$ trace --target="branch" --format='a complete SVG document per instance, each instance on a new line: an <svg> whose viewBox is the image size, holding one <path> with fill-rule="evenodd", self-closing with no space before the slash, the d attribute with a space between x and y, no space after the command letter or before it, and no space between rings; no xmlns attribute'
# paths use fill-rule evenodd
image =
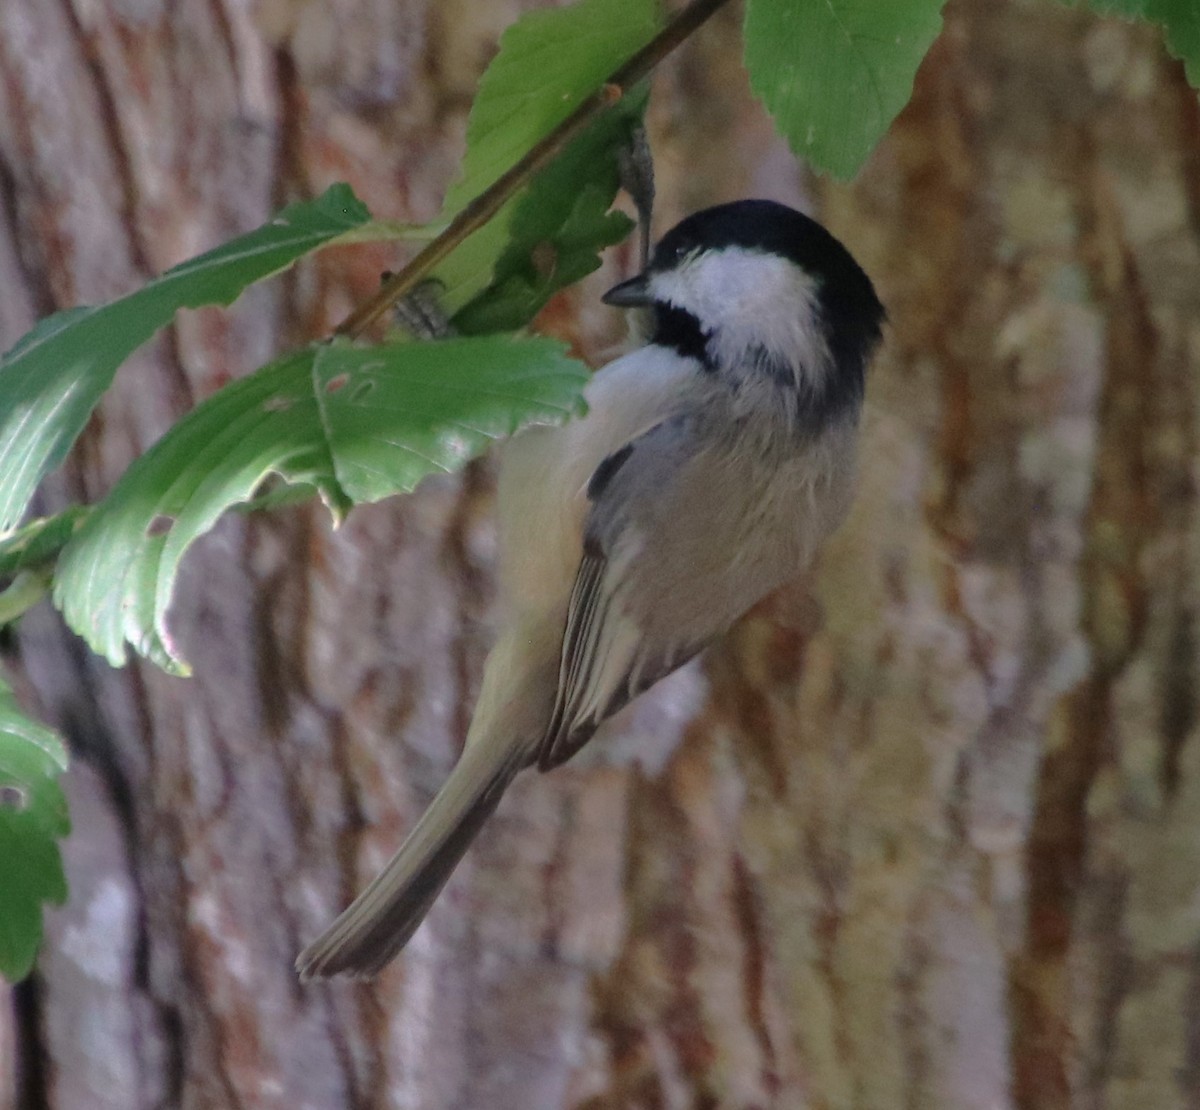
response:
<svg viewBox="0 0 1200 1110"><path fill-rule="evenodd" d="M534 145L518 162L457 214L444 231L418 253L404 268L381 285L379 290L350 314L335 330L335 335L358 338L392 306L410 293L428 274L458 246L493 217L508 200L605 111L617 103L663 59L723 6L728 0L694 0L656 36L615 71L606 81L543 139Z"/></svg>

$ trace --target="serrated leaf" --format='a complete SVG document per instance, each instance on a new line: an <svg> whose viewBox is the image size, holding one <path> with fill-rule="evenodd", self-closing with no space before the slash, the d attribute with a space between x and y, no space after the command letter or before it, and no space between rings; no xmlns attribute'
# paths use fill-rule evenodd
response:
<svg viewBox="0 0 1200 1110"><path fill-rule="evenodd" d="M753 90L763 102L794 152L816 167L844 180L854 175L910 96L916 70L940 30L942 0L905 0L901 3L872 0L748 0L745 19L745 61Z"/></svg>
<svg viewBox="0 0 1200 1110"><path fill-rule="evenodd" d="M1200 88L1200 4L1195 0L1087 0L1088 6L1099 14L1119 16L1131 20L1138 19L1162 25L1168 50L1184 62L1188 79L1193 87Z"/></svg>
<svg viewBox="0 0 1200 1110"><path fill-rule="evenodd" d="M102 306L72 308L43 320L0 360L0 475L0 534L20 521L40 479L63 460L123 360L169 321L178 308L232 303L248 285L275 274L308 253L369 223L369 213L346 185L335 185L317 200L290 205L264 226L173 268L134 293Z"/></svg>
<svg viewBox="0 0 1200 1110"><path fill-rule="evenodd" d="M70 831L66 805L57 777L67 766L66 752L57 735L21 712L9 687L0 678L0 975L12 982L24 977L32 966L42 935L42 905L63 903L67 893L58 841Z"/></svg>
<svg viewBox="0 0 1200 1110"><path fill-rule="evenodd" d="M71 627L114 666L126 662L127 645L167 669L182 674L187 668L168 632L166 616L179 564L188 547L229 508L249 500L269 478L316 488L338 518L352 505L410 490L431 471L454 471L496 439L535 423L560 423L579 411L587 371L552 340L495 337L426 343L393 343L366 349L339 342L294 353L221 390L190 413L133 464L104 502L96 506L61 557L53 598Z"/></svg>
<svg viewBox="0 0 1200 1110"><path fill-rule="evenodd" d="M447 192L442 219L454 215L512 166L559 123L618 66L652 38L661 25L657 0L582 0L568 7L528 12L501 36L499 52L484 74L470 112L462 176ZM452 254L434 273L445 288L444 305L452 314L478 296L490 282L496 262L504 250L519 201L515 199ZM602 152L590 169L600 178L607 178L609 171ZM565 187L573 194L592 178L576 174Z"/></svg>

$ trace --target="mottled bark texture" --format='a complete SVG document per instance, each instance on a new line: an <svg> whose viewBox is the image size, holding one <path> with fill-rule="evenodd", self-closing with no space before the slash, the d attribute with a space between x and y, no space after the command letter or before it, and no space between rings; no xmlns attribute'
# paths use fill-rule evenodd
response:
<svg viewBox="0 0 1200 1110"><path fill-rule="evenodd" d="M634 710L591 757L548 776L523 776L407 952L375 985L297 985L291 958L383 861L442 780L462 740L489 635L492 476L486 465L353 515L337 536L317 508L226 521L188 560L172 622L197 673L186 682L138 664L114 673L92 659L43 607L5 648L30 708L60 726L73 744L70 905L51 915L39 972L0 1009L0 1100L55 1110L185 1108L908 1108L1169 1110L1200 1105L1200 738L1196 716L1200 538L1196 493L1200 335L1200 110L1157 35L1041 2L954 0L910 106L853 187L821 185L798 171L747 94L731 10L660 73L651 119L660 172L659 228L700 204L756 193L812 205L864 261L892 314L887 345L870 383L860 498L812 579L747 620L725 643ZM2 0L0 11L0 337L7 346L42 312L113 296L181 257L258 223L278 204L347 178L381 216L429 218L454 171L476 76L521 4L481 0ZM40 508L103 494L127 463L187 407L282 347L326 330L398 260L390 248L333 252L221 313L190 313L128 365ZM622 326L595 294L631 257L623 248L603 276L551 307L546 323L598 358Z"/></svg>

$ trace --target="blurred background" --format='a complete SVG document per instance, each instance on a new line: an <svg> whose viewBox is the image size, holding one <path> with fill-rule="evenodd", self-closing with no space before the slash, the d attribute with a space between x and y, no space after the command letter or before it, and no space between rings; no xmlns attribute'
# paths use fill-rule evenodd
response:
<svg viewBox="0 0 1200 1110"><path fill-rule="evenodd" d="M226 520L187 560L171 622L196 676L177 680L139 663L116 673L92 657L44 604L2 646L23 703L70 738L69 905L51 913L36 975L0 996L0 1105L55 1110L186 1108L901 1108L1167 1110L1200 1106L1200 732L1197 727L1200 533L1196 491L1200 336L1200 102L1157 34L1040 0L951 0L910 104L852 186L818 181L794 161L747 90L735 4L658 72L648 121L660 185L655 234L698 207L751 194L792 202L826 221L874 278L892 321L871 378L858 503L812 577L748 617L729 639L623 715L586 761L520 779L408 949L374 984L298 985L291 960L389 855L444 778L461 744L490 635L493 469L488 463L352 515L336 535L319 505ZM347 179L378 217L429 220L456 170L473 89L502 29L529 5L498 0L2 0L0 16L0 347L55 308L122 295L165 267L262 222L282 204ZM128 363L39 509L102 496L132 459L198 400L287 347L326 333L403 258L393 246L332 250L220 312L188 313ZM597 296L636 264L631 243L611 252L603 271L547 308L542 324L598 363L623 339L624 321Z"/></svg>

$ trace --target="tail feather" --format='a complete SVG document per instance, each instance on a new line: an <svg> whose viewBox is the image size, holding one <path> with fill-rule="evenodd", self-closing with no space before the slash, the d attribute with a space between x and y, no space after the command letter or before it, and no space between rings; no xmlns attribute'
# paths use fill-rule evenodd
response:
<svg viewBox="0 0 1200 1110"><path fill-rule="evenodd" d="M395 956L414 933L472 840L492 813L522 763L514 753L499 759L483 745L469 744L446 783L389 864L320 937L301 952L295 964L302 980L345 974L354 977L371 977Z"/></svg>

